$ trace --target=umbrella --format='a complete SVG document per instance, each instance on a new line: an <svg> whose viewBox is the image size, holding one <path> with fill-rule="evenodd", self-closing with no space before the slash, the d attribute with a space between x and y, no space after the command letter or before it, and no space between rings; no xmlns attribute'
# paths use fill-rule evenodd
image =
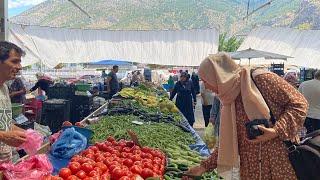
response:
<svg viewBox="0 0 320 180"><path fill-rule="evenodd" d="M272 59L276 59L287 60L289 58L293 58L293 57L270 52L257 50L250 48L249 49L233 52L230 53L230 56L234 59L239 59L237 60L245 59L249 59L249 63L250 65L250 60L254 58L259 58Z"/></svg>

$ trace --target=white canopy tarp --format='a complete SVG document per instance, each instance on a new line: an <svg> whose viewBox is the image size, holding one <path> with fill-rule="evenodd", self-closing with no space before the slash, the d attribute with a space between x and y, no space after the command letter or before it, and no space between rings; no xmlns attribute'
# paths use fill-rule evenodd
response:
<svg viewBox="0 0 320 180"><path fill-rule="evenodd" d="M285 64L292 65L307 67L312 68L320 68L320 30L300 30L288 28L259 27L254 30L246 37L244 41L239 48L238 51L243 50L250 48L256 49L258 50L281 54L293 57L284 62ZM250 64L269 64L273 62L280 62L276 60L266 60L261 58L259 59L251 60ZM245 64L249 62L241 60L241 64Z"/></svg>
<svg viewBox="0 0 320 180"><path fill-rule="evenodd" d="M162 31L119 31L79 29L56 28L35 26L29 26L14 24L10 24L9 41L15 43L23 48L27 54L23 59L23 65L27 65L41 61L49 67L53 67L60 63L77 63L92 62L93 60L112 59L122 59L128 61L149 64L171 65L182 66L198 66L203 59L209 54L218 52L218 42L219 34L216 29L171 31L164 30Z"/></svg>

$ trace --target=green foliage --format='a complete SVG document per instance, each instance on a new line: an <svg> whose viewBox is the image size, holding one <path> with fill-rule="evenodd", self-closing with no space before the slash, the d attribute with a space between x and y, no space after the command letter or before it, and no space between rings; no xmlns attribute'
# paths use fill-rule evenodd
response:
<svg viewBox="0 0 320 180"><path fill-rule="evenodd" d="M239 38L235 36L227 37L227 33L224 33L219 35L219 44L218 51L221 52L221 51L228 52L233 52L237 50L240 46L244 39L243 38Z"/></svg>

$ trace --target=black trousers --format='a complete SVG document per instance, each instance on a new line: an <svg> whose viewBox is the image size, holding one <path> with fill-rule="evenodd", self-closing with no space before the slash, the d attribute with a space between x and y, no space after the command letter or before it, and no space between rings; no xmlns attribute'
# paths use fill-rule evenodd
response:
<svg viewBox="0 0 320 180"><path fill-rule="evenodd" d="M304 126L305 126L307 130L307 134L308 134L319 129L320 129L320 119L315 119L307 117L305 121Z"/></svg>
<svg viewBox="0 0 320 180"><path fill-rule="evenodd" d="M202 110L205 123L205 127L207 127L209 123L210 116L210 112L212 107L212 105L202 105Z"/></svg>

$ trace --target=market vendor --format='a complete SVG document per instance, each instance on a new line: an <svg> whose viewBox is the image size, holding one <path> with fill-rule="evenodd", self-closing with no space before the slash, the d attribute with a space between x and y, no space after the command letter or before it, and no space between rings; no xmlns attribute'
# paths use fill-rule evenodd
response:
<svg viewBox="0 0 320 180"><path fill-rule="evenodd" d="M267 179L297 179L296 174L292 166L288 157L288 152L283 142L285 140L289 140L294 141L298 139L298 132L303 126L308 107L306 99L292 86L276 74L259 69L253 70L239 66L226 53L219 53L208 57L200 64L199 71L200 78L205 82L205 87L215 92L221 101L222 105L219 138L219 144L209 158L203 161L200 166L192 167L187 174L196 175L200 175L207 171L211 171L217 168L219 174L225 179L231 179L233 168L240 168L240 179L248 179L252 180ZM249 140L245 124L256 119L265 119L272 127L266 127L261 124L257 127L264 133ZM270 110L274 116L275 120L270 117ZM254 82L251 78L252 75Z"/></svg>
<svg viewBox="0 0 320 180"><path fill-rule="evenodd" d="M111 71L107 76L107 78L105 82L105 83L107 86L107 93L109 93L109 98L111 99L113 95L117 93L119 90L119 84L118 79L116 74L117 74L119 67L116 65L114 65Z"/></svg>
<svg viewBox="0 0 320 180"><path fill-rule="evenodd" d="M44 73L38 72L37 74L36 72L36 77L38 81L37 82L30 90L32 92L38 89L38 94L37 98L43 100L44 100L44 96L43 91L44 91L46 95L48 92L49 87L53 84L53 80L48 76L47 77Z"/></svg>
<svg viewBox="0 0 320 180"><path fill-rule="evenodd" d="M178 108L188 121L192 127L195 121L194 112L194 107L196 104L196 94L193 86L192 81L190 81L187 73L186 72L182 72L180 76L180 80L175 84L174 88L170 97L171 101L175 96L177 93L176 104Z"/></svg>
<svg viewBox="0 0 320 180"><path fill-rule="evenodd" d="M14 80L19 71L22 69L21 64L21 58L25 53L23 50L14 44L4 41L0 41L0 112L1 116L0 117L0 163L7 162L12 159L12 147L17 147L26 141L26 136L23 130L12 124L12 112L11 105L8 88L5 82L10 80Z"/></svg>

